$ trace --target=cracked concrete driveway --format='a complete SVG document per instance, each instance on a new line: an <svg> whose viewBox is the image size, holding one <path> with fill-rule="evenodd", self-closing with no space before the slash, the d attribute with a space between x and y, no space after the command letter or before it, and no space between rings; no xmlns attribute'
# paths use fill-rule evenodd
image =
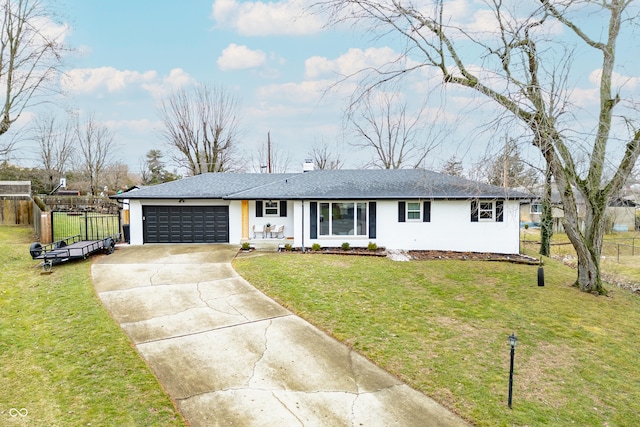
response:
<svg viewBox="0 0 640 427"><path fill-rule="evenodd" d="M237 274L230 264L238 249L228 245L147 245L120 248L113 255L99 259L92 267L93 283L101 301L123 328L191 426L467 426L465 422L429 398L414 390L347 347L331 338L262 294Z"/></svg>

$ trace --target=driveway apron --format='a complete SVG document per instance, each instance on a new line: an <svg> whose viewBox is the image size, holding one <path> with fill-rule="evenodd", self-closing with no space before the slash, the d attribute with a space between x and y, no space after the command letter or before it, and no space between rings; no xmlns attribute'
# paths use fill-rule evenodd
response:
<svg viewBox="0 0 640 427"><path fill-rule="evenodd" d="M431 399L409 387L346 346L333 339L271 300L238 275L230 264L239 249L230 245L146 245L120 248L113 254L98 260L92 266L93 283L100 300L128 335L191 426L467 426L465 422Z"/></svg>

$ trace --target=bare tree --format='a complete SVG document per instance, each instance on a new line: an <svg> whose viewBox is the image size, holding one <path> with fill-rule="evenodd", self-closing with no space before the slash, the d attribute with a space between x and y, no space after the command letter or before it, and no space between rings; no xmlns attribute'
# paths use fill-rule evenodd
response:
<svg viewBox="0 0 640 427"><path fill-rule="evenodd" d="M320 0L315 5L318 11L329 14L331 22L338 23L354 20L376 34L400 37L405 43L405 49L396 60L360 76L369 87L407 76L412 70L434 70L439 73L444 84L474 91L518 120L547 163L562 196L565 230L577 253L578 265L576 285L585 292L605 294L600 273L600 257L605 226L605 209L609 200L623 187L640 153L640 135L638 105L631 87L625 87L624 64L635 60L637 52L634 33L637 29L638 9L633 2L625 0L581 1L541 1L530 6L517 2L488 1L474 4L484 19L482 29L475 22L463 21L453 2L422 2L391 0ZM581 74L589 64L595 81L594 97L597 101L589 114L585 114L585 105L571 104L571 82L578 83L578 75L572 73L572 64ZM585 229L579 227L576 193L581 192L586 202ZM588 153L585 165L575 161L580 153ZM620 37L635 41L625 45L616 43ZM558 37L558 29L565 31ZM580 65L573 63L579 57Z"/></svg>
<svg viewBox="0 0 640 427"><path fill-rule="evenodd" d="M127 164L120 162L110 162L104 169L103 177L100 182L103 186L99 194L101 193L105 194L112 194L117 191L129 188L135 184L132 176L129 172L129 168ZM106 187L112 192L107 191L107 193L104 192L104 187Z"/></svg>
<svg viewBox="0 0 640 427"><path fill-rule="evenodd" d="M36 118L33 123L31 139L37 143L39 148L40 163L48 179L48 183L49 191L53 190L55 185L54 182L58 182L60 178L64 176L65 169L69 166L69 162L74 150L74 141L75 136L73 124L69 119L61 124L54 114L44 114Z"/></svg>
<svg viewBox="0 0 640 427"><path fill-rule="evenodd" d="M319 169L322 170L327 169L331 170L336 169L341 169L343 165L343 162L340 158L338 153L332 151L328 143L324 141L315 142L308 156L312 161L315 169Z"/></svg>
<svg viewBox="0 0 640 427"><path fill-rule="evenodd" d="M239 168L238 159L234 158L236 146L239 136L238 101L220 86L210 88L205 85L200 85L190 91L183 89L174 93L161 103L160 114L164 127L161 134L167 144L175 150L176 154L174 160L193 175L209 172L221 172L233 170Z"/></svg>
<svg viewBox="0 0 640 427"><path fill-rule="evenodd" d="M63 42L63 30L55 30L51 13L40 0L0 0L1 13L0 32L0 83L3 87L4 98L0 115L0 135L5 134L27 106L33 103L36 97L51 88L50 84L58 73L58 68L62 61L62 54L65 49Z"/></svg>
<svg viewBox="0 0 640 427"><path fill-rule="evenodd" d="M396 169L404 167L416 168L421 166L430 151L439 144L434 139L420 134L424 129L421 109L413 116L409 113L406 103L400 102L397 92L390 93L386 92L369 92L351 107L347 117L354 130L356 138L351 144L356 147L372 149L372 160L368 166L387 169Z"/></svg>
<svg viewBox="0 0 640 427"><path fill-rule="evenodd" d="M79 168L85 175L89 182L90 187L89 191L92 196L97 194L102 190L97 186L101 183L102 175L111 162L113 151L115 147L113 134L107 127L98 123L93 115L89 115L83 124L78 118L75 128L75 135L80 153L79 160Z"/></svg>
<svg viewBox="0 0 640 427"><path fill-rule="evenodd" d="M453 155L444 163L440 170L440 172L448 175L460 177L464 177L464 167L462 161L458 159L456 155Z"/></svg>

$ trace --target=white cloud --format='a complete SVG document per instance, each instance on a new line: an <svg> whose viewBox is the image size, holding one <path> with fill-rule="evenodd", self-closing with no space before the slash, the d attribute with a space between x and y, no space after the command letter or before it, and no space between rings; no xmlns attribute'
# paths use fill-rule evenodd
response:
<svg viewBox="0 0 640 427"><path fill-rule="evenodd" d="M153 97L161 97L185 85L191 84L194 80L185 71L179 68L172 69L169 75L160 79L156 71L150 71L142 72L126 70L118 70L112 67L103 67L99 68L75 69L69 71L61 76L61 86L63 90L78 94L95 94L105 90L109 93L121 92L133 86L137 86L149 92Z"/></svg>
<svg viewBox="0 0 640 427"><path fill-rule="evenodd" d="M220 69L224 71L237 70L260 67L266 63L266 55L263 51L250 49L244 45L238 45L231 43L228 47L223 50L221 56L217 59L217 63Z"/></svg>
<svg viewBox="0 0 640 427"><path fill-rule="evenodd" d="M42 34L46 40L51 41L55 41L59 43L63 43L65 39L71 32L71 27L67 24L59 24L53 21L49 18L45 16L41 16L34 18L32 22L35 28L37 28L40 34Z"/></svg>
<svg viewBox="0 0 640 427"><path fill-rule="evenodd" d="M314 104L318 102L330 83L325 81L305 81L300 83L292 83L278 84L263 86L258 89L258 94L261 99L267 99L278 100L278 103L287 102L293 102L297 104Z"/></svg>
<svg viewBox="0 0 640 427"><path fill-rule="evenodd" d="M615 88L622 89L623 88L630 91L635 91L640 85L640 77L636 77L626 76L616 72L612 72L612 87ZM600 82L602 71L602 69L595 69L589 76L589 81L595 85L596 87L600 87Z"/></svg>
<svg viewBox="0 0 640 427"><path fill-rule="evenodd" d="M142 88L151 93L152 96L156 98L161 98L170 94L180 88L186 86L193 84L196 81L186 72L180 68L173 68L168 76L163 77L161 81L155 80L149 83L142 84Z"/></svg>
<svg viewBox="0 0 640 427"><path fill-rule="evenodd" d="M368 68L378 68L393 61L398 58L399 54L389 47L381 48L369 48L365 50L357 48L351 48L344 54L333 60L324 57L316 56L310 58L305 61L305 76L308 78L315 78L331 74L336 74L344 76L348 76Z"/></svg>
<svg viewBox="0 0 640 427"><path fill-rule="evenodd" d="M318 17L305 13L301 1L291 0L285 0L268 2L256 1L216 0L213 4L213 17L219 26L233 28L241 34L247 36L282 35L297 35L318 33L322 28L323 24Z"/></svg>
<svg viewBox="0 0 640 427"><path fill-rule="evenodd" d="M76 93L92 93L106 88L109 93L122 90L128 85L153 81L157 76L155 71L149 71L142 73L126 70L122 71L111 67L102 67L100 68L74 69L69 71L61 76L61 85L64 90Z"/></svg>

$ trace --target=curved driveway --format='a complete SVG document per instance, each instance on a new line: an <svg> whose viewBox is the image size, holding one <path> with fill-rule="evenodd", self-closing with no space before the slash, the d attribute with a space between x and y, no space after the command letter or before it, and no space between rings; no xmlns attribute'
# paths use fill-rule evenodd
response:
<svg viewBox="0 0 640 427"><path fill-rule="evenodd" d="M229 245L147 245L119 248L115 253L97 260L92 267L93 282L99 298L129 336L191 426L466 426L466 423L429 398L412 389L344 345L329 337L262 294L237 274L230 264L238 249Z"/></svg>

